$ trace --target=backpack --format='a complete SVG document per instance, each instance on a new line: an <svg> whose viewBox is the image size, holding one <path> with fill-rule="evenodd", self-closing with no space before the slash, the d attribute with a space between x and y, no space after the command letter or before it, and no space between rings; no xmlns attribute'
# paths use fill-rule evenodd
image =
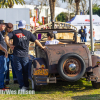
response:
<svg viewBox="0 0 100 100"><path fill-rule="evenodd" d="M80 29L79 34L81 34L81 37L84 37L85 36L84 29Z"/></svg>

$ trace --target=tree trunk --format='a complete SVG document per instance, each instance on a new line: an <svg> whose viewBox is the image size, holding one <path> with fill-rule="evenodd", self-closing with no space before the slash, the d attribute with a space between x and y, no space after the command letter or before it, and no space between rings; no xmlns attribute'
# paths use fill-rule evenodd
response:
<svg viewBox="0 0 100 100"><path fill-rule="evenodd" d="M75 0L76 6L76 15L80 15L80 10L79 6L80 0Z"/></svg>
<svg viewBox="0 0 100 100"><path fill-rule="evenodd" d="M53 8L52 10L53 7L52 0L49 0L50 9L51 17L51 23L53 18L52 16L52 12Z"/></svg>
<svg viewBox="0 0 100 100"><path fill-rule="evenodd" d="M53 29L54 29L54 25L55 17L55 4L56 0L49 0L50 9L51 15L52 28Z"/></svg>
<svg viewBox="0 0 100 100"><path fill-rule="evenodd" d="M56 0L52 0L53 2L53 23L55 20L55 6Z"/></svg>

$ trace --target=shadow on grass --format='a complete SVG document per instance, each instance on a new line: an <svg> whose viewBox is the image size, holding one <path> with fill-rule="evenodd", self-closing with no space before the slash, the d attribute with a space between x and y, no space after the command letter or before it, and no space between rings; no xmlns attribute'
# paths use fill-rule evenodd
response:
<svg viewBox="0 0 100 100"><path fill-rule="evenodd" d="M41 93L44 94L48 94L49 92L49 94L57 91L58 92L63 92L64 93L66 91L78 92L88 90L92 90L93 88L91 84L91 82L89 82L84 79L81 79L75 82L72 82L60 81L55 84L50 84L43 86L41 86L41 91L40 92L36 92L36 94L40 93L39 94Z"/></svg>
<svg viewBox="0 0 100 100"><path fill-rule="evenodd" d="M91 82L86 81L86 79L84 78L82 79L81 79L75 82L60 81L57 82L57 83L45 85L46 86L41 86L41 91L37 92L36 90L36 94L49 94L57 92L61 92L64 93L66 91L78 92L88 90L93 90L93 88ZM13 90L18 90L19 88L19 84L13 84L12 75L11 73L10 76L11 80L9 85L8 86ZM30 89L32 85L31 86L31 81L30 84Z"/></svg>
<svg viewBox="0 0 100 100"><path fill-rule="evenodd" d="M90 94L92 95L87 95L79 96L75 96L71 97L72 99L73 100L100 100L100 95L98 94Z"/></svg>

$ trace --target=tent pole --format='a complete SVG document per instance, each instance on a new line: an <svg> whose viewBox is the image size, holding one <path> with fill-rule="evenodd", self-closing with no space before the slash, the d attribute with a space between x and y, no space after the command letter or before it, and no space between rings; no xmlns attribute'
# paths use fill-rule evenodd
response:
<svg viewBox="0 0 100 100"><path fill-rule="evenodd" d="M89 0L89 4L90 8L89 6L90 10L89 8L90 12L90 28L91 40L91 54L94 54L94 48L93 35L93 24L92 11L92 0Z"/></svg>

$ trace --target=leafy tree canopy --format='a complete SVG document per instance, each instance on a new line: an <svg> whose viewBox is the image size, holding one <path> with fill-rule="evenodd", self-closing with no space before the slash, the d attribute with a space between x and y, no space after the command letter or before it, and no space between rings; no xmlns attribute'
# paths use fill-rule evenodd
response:
<svg viewBox="0 0 100 100"><path fill-rule="evenodd" d="M15 4L19 5L18 4L24 5L22 4L25 4L25 1L23 0L0 0L0 8L13 8L13 5Z"/></svg>
<svg viewBox="0 0 100 100"><path fill-rule="evenodd" d="M93 14L98 14L96 15L100 16L100 7L98 5L94 5L93 8ZM89 10L88 13L89 15Z"/></svg>
<svg viewBox="0 0 100 100"><path fill-rule="evenodd" d="M57 16L57 21L64 22L66 22L68 19L67 15L68 17L68 13L62 12Z"/></svg>

